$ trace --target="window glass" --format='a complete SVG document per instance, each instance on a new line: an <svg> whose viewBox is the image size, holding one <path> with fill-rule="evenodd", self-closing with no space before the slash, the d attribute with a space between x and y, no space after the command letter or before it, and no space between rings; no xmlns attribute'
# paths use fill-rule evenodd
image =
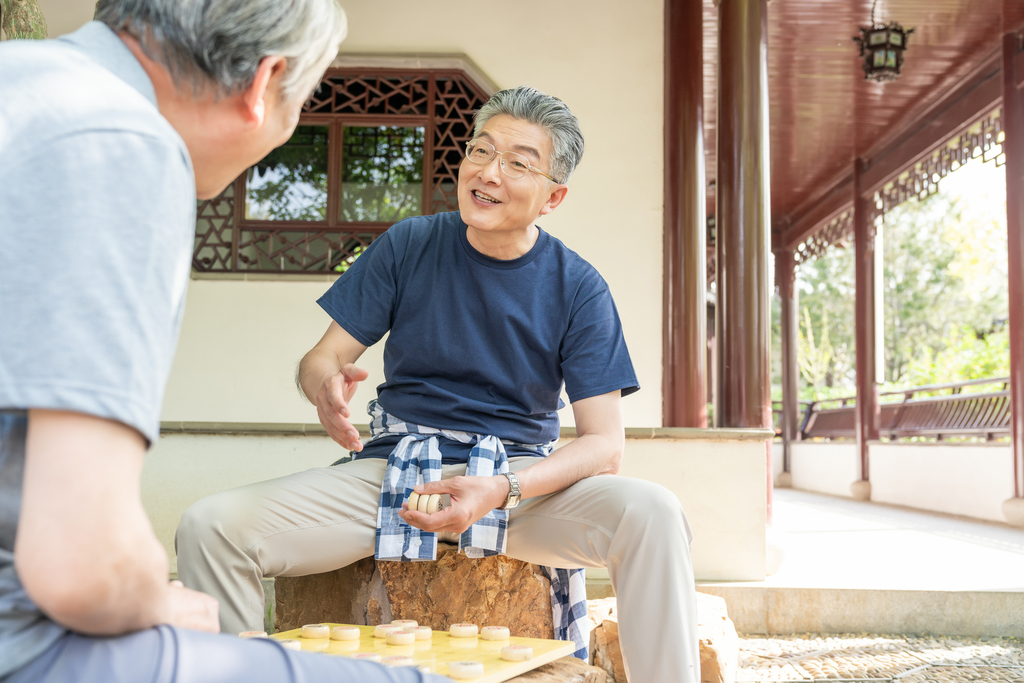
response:
<svg viewBox="0 0 1024 683"><path fill-rule="evenodd" d="M391 222L422 214L424 127L401 127L375 126L371 127L345 127L342 160L342 192L339 220L344 221L358 221Z"/></svg>
<svg viewBox="0 0 1024 683"><path fill-rule="evenodd" d="M328 125L299 125L289 140L247 171L246 179L245 218L257 220L289 220L322 221L327 217Z"/></svg>

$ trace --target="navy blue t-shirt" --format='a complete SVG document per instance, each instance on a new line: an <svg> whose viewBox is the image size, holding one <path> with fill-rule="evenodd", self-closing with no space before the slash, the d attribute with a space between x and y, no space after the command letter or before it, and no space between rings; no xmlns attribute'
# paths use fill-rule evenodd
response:
<svg viewBox="0 0 1024 683"><path fill-rule="evenodd" d="M491 435L523 444L542 444L558 439L562 381L571 402L621 389L625 397L639 388L608 286L593 266L542 230L531 251L514 260L497 260L482 254L470 245L459 213L453 212L402 220L378 238L317 302L336 322L362 344L372 346L390 330L384 352L385 381L378 386L378 400L389 414L412 424ZM387 457L393 443L374 444L360 455Z"/></svg>

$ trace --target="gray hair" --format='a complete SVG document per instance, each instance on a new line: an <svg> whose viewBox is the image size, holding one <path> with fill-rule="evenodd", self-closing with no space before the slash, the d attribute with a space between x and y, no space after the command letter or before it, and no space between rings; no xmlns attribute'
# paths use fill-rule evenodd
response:
<svg viewBox="0 0 1024 683"><path fill-rule="evenodd" d="M552 143L551 175L561 183L566 183L581 159L584 151L584 139L577 119L562 100L526 86L496 92L475 114L474 137L478 136L488 120L497 115L505 115L540 126L550 135Z"/></svg>
<svg viewBox="0 0 1024 683"><path fill-rule="evenodd" d="M289 100L298 95L308 96L319 82L324 60L335 55L339 44L347 34L347 16L335 0L99 0L94 17L116 31L123 31L137 39L147 56L167 67L177 88L191 86L194 93L200 93L212 86L217 94L229 95L241 92L251 84L262 59L272 55L282 56L288 61L281 87L282 97Z"/></svg>

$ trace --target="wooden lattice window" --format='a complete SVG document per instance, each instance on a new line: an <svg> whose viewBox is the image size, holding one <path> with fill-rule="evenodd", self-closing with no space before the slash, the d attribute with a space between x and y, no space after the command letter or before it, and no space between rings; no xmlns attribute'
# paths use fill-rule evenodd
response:
<svg viewBox="0 0 1024 683"><path fill-rule="evenodd" d="M470 138L473 113L488 99L483 90L459 70L330 69L304 109L293 138L237 178L220 196L199 203L192 270L207 273L336 273L343 270L377 237L396 221L411 215L435 213L457 209L457 174L466 141Z"/></svg>

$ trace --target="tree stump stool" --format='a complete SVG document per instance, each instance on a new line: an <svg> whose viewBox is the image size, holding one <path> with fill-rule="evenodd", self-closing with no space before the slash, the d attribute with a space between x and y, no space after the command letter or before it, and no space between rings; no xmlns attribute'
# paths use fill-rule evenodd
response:
<svg viewBox="0 0 1024 683"><path fill-rule="evenodd" d="M305 624L326 622L371 625L387 623L394 619L413 619L436 630L447 630L453 622L508 626L514 636L553 639L553 626L548 581L538 566L501 556L474 560L459 554L457 545L439 543L436 562L377 562L371 557L332 572L301 577L278 577L275 582L276 632L298 628ZM605 671L569 656L512 679L507 683L606 683Z"/></svg>
<svg viewBox="0 0 1024 683"><path fill-rule="evenodd" d="M377 562L371 557L333 572L301 577L280 577L275 582L276 606L276 630L289 630L310 623L328 622L373 625L387 623L394 619L413 619L436 630L447 630L452 623L468 622L480 625L505 625L515 636L553 639L553 628L548 581L538 566L501 556L473 560L459 554L455 545L439 543L436 562Z"/></svg>

